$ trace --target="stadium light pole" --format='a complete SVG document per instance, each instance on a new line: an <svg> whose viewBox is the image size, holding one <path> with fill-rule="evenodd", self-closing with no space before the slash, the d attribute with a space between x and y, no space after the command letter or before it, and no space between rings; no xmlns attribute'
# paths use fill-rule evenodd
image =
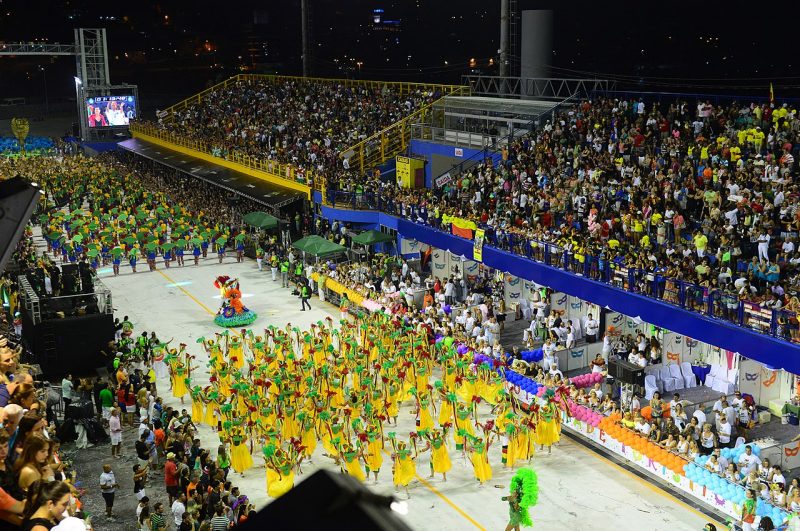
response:
<svg viewBox="0 0 800 531"><path fill-rule="evenodd" d="M310 50L309 49L309 38L308 34L309 30L308 25L308 0L301 0L301 28L302 50L302 67L303 77L309 77Z"/></svg>
<svg viewBox="0 0 800 531"><path fill-rule="evenodd" d="M499 55L500 53L499 64L499 76L504 79L507 75L508 59L509 33L509 0L501 0L500 40Z"/></svg>
<svg viewBox="0 0 800 531"><path fill-rule="evenodd" d="M82 101L81 100L81 90L82 82L80 78L76 76L74 76L76 95L76 100L79 123L78 121L79 131L78 137L83 141L84 131L84 122L87 118L86 115L86 111Z"/></svg>
<svg viewBox="0 0 800 531"><path fill-rule="evenodd" d="M46 75L46 69L43 65L39 65L38 69L42 72L43 76L44 95L45 101L45 119L49 118L49 104L48 91Z"/></svg>

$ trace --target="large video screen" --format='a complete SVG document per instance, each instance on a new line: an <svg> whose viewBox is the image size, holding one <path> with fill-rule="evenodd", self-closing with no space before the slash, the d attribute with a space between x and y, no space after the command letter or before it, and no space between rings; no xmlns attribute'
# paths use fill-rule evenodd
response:
<svg viewBox="0 0 800 531"><path fill-rule="evenodd" d="M130 95L118 95L113 96L98 96L87 98L86 103L89 128L104 127L128 126L131 119L136 118L136 104L134 96Z"/></svg>

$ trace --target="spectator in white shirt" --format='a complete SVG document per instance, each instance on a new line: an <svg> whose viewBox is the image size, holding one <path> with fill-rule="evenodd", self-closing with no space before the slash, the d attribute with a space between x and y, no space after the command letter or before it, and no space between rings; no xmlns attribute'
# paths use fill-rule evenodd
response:
<svg viewBox="0 0 800 531"><path fill-rule="evenodd" d="M113 472L110 465L104 463L103 468L103 472L100 476L100 487L102 496L105 500L106 518L113 520L114 518L112 511L115 497L115 489L119 487L117 483Z"/></svg>
<svg viewBox="0 0 800 531"><path fill-rule="evenodd" d="M593 389L596 395L598 400L602 400L604 393L601 388L601 385L598 381L596 384L595 382Z"/></svg>
<svg viewBox="0 0 800 531"><path fill-rule="evenodd" d="M62 399L64 403L64 410L66 411L70 404L73 398L73 390L72 375L68 373L62 380L61 384L62 390Z"/></svg>
<svg viewBox="0 0 800 531"><path fill-rule="evenodd" d="M738 462L739 468L743 475L747 476L752 470L756 470L761 461L759 457L752 453L752 449L750 445L745 445L745 452L740 455Z"/></svg>
<svg viewBox="0 0 800 531"><path fill-rule="evenodd" d="M587 343L597 342L597 335L599 331L599 322L593 318L592 314L589 314L585 324L586 333L587 337Z"/></svg>
<svg viewBox="0 0 800 531"><path fill-rule="evenodd" d="M173 515L174 520L176 529L179 528L183 517L183 515L186 511L186 496L184 493L180 493L177 499L173 503L171 507L171 511Z"/></svg>
<svg viewBox="0 0 800 531"><path fill-rule="evenodd" d="M674 393L672 400L669 402L670 410L674 412L676 404L680 403L680 394L678 393Z"/></svg>
<svg viewBox="0 0 800 531"><path fill-rule="evenodd" d="M700 426L702 426L707 422L707 418L705 414L700 408L696 409L692 416L697 419L699 427Z"/></svg>
<svg viewBox="0 0 800 531"><path fill-rule="evenodd" d="M565 343L566 348L573 348L575 345L575 336L572 330L569 330L567 333Z"/></svg>
<svg viewBox="0 0 800 531"><path fill-rule="evenodd" d="M649 435L650 429L650 425L645 421L641 415L637 415L634 427L635 430L645 436Z"/></svg>
<svg viewBox="0 0 800 531"><path fill-rule="evenodd" d="M785 478L783 474L780 466L776 464L773 467L772 483L779 483L782 487L785 486L786 482Z"/></svg>
<svg viewBox="0 0 800 531"><path fill-rule="evenodd" d="M550 338L547 338L542 346L542 349L545 357L551 357L556 350L556 346Z"/></svg>
<svg viewBox="0 0 800 531"><path fill-rule="evenodd" d="M719 445L723 447L729 447L731 440L731 425L729 424L725 415L719 415L719 424L717 428L717 432L719 441Z"/></svg>
<svg viewBox="0 0 800 531"><path fill-rule="evenodd" d="M445 303L452 305L455 301L454 297L455 293L455 286L451 277L447 282L444 287Z"/></svg>
<svg viewBox="0 0 800 531"><path fill-rule="evenodd" d="M729 405L726 399L723 399L722 404L723 409L722 412L725 416L728 422L732 427L735 426L736 419L737 417L736 413L735 408Z"/></svg>
<svg viewBox="0 0 800 531"><path fill-rule="evenodd" d="M639 399L639 397L635 394L634 394L631 400L630 406L630 410L633 412L637 412L641 409L641 405Z"/></svg>

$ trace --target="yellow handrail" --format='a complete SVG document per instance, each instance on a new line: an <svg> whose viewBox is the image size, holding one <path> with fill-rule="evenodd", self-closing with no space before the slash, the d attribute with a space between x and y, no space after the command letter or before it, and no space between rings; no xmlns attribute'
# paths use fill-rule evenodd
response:
<svg viewBox="0 0 800 531"><path fill-rule="evenodd" d="M238 81L238 75L231 78L229 78L183 100L163 110L167 113L163 120L166 121L171 121L174 117L174 113L181 111L193 104L198 103L208 94L221 88L226 88L237 81Z"/></svg>
<svg viewBox="0 0 800 531"><path fill-rule="evenodd" d="M287 186L290 182L293 188L300 184L318 191L324 190L326 181L322 175L310 170L301 171L296 166L268 159L258 159L236 151L231 152L224 157L220 157L214 153L212 143L187 138L173 133L148 123L131 122L130 130L136 137L136 134L146 135L167 143L193 150L227 162L237 164L249 169L261 171L283 180L287 181Z"/></svg>
<svg viewBox="0 0 800 531"><path fill-rule="evenodd" d="M308 83L326 83L382 90L387 87L403 96L418 91L438 93L442 95L469 95L471 90L469 86L405 82L327 78L308 78L292 76L257 74L238 74L200 92L167 108L163 121L168 123L174 118L174 114L202 101L209 94L242 81L261 81L273 83L292 81ZM382 162L406 149L410 138L411 124L423 120L435 101L403 119L385 128L347 150L357 154L360 171L376 161ZM233 150L225 156L224 160L252 169L269 173L292 183L304 182L325 196L327 177L310 169L303 171L294 165L267 159L257 159ZM150 136L168 143L198 151L207 155L220 158L213 151L213 143L193 139L167 131L152 124L132 121L130 128L132 132Z"/></svg>
<svg viewBox="0 0 800 531"><path fill-rule="evenodd" d="M238 74L187 98L165 109L167 115L163 120L168 121L172 119L175 112L181 111L193 104L198 103L207 95L217 90L224 88L241 81L266 81L274 83L293 81L309 83L327 83L348 86L362 86L374 89L381 89L388 87L398 92L403 96L419 90L438 92L449 95L469 90L469 87L458 85L448 85L425 83L380 81L376 80L361 80L337 78L326 78L257 74Z"/></svg>
<svg viewBox="0 0 800 531"><path fill-rule="evenodd" d="M379 164L392 157L406 150L410 140L411 130L411 125L422 122L431 108L440 100L435 100L401 120L377 132L339 154L341 158L355 158L358 164L359 171L363 173L366 166L375 163ZM442 92L442 97L450 95L467 96L471 94L471 89L467 86L446 86L452 88L452 92Z"/></svg>

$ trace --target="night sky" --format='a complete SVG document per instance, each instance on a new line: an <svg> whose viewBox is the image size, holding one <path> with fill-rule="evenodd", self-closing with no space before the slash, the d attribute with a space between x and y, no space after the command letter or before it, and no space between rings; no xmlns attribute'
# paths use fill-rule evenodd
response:
<svg viewBox="0 0 800 531"><path fill-rule="evenodd" d="M729 93L763 91L773 80L777 95L800 95L794 35L800 9L795 2L760 4L753 2L550 2L518 0L521 8L555 8L553 51L549 66L552 77L604 77L618 80L621 88L663 91ZM175 98L193 93L212 82L239 72L300 74L300 0L255 0L223 2L203 0L163 0L155 2L113 2L94 0L0 0L0 37L4 41L46 39L50 42L72 42L72 27L108 27L112 81L139 84L141 99ZM470 72L470 59L475 59L474 71L497 74L500 0L407 0L389 1L339 0L310 0L313 75L398 80L458 83L461 75ZM0 97L27 95L32 99L42 96L44 79L38 66L45 66L51 99L66 98L73 92L74 61L68 58L5 58L0 58ZM374 24L373 9L382 9L380 24Z"/></svg>

